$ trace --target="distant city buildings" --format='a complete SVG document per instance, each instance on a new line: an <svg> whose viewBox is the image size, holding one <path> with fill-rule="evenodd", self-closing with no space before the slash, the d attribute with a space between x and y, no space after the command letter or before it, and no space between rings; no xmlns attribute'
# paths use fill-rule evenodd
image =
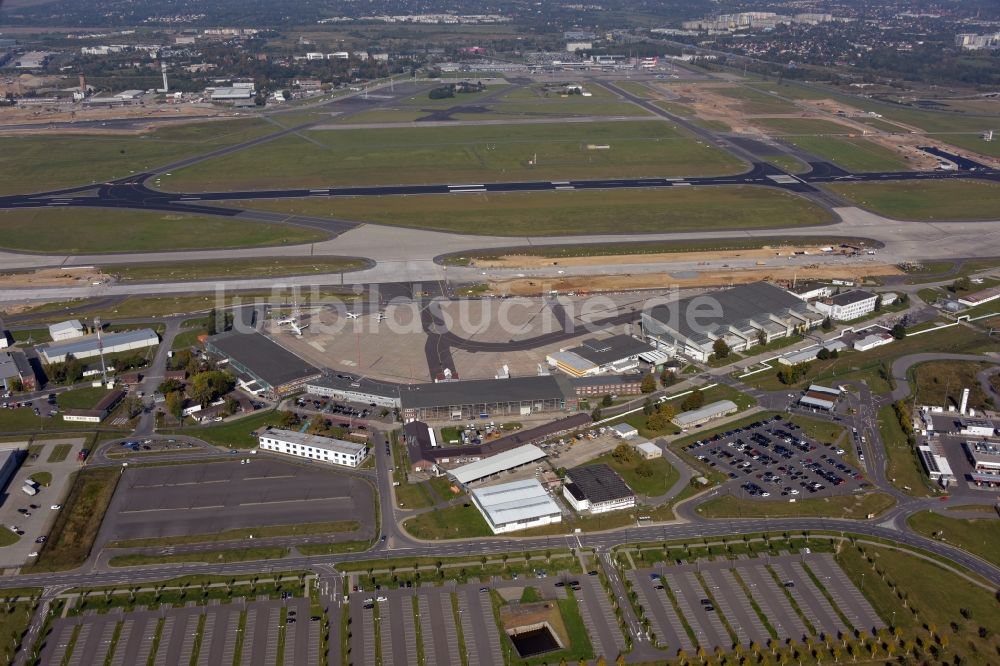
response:
<svg viewBox="0 0 1000 666"><path fill-rule="evenodd" d="M955 36L955 46L959 47L964 50L977 50L1000 49L1000 32L989 34L960 33Z"/></svg>

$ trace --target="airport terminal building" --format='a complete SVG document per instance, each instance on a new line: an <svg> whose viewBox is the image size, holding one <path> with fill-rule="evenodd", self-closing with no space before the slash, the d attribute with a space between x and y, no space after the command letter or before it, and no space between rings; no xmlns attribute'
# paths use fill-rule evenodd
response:
<svg viewBox="0 0 1000 666"><path fill-rule="evenodd" d="M731 350L741 352L760 344L789 336L799 330L811 329L821 324L824 318L806 303L783 289L765 282L756 282L701 295L654 307L642 313L642 325L647 338L660 349L675 355L682 355L701 362L707 361L717 340L724 340Z"/></svg>
<svg viewBox="0 0 1000 666"><path fill-rule="evenodd" d="M251 393L265 395L271 398L279 398L301 389L309 382L322 376L320 370L259 332L243 333L233 330L210 337L206 342L206 348L209 352L225 359L236 374L241 387Z"/></svg>
<svg viewBox="0 0 1000 666"><path fill-rule="evenodd" d="M547 376L532 376L497 380L478 380L448 381L428 384L400 385L400 400L404 420L467 420L512 416L524 416L537 413L552 412L575 412L578 404L574 389L565 377Z"/></svg>

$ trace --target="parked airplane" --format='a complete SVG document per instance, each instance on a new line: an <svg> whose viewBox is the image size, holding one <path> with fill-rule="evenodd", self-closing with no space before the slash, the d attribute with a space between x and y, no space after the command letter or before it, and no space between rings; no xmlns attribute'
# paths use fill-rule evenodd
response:
<svg viewBox="0 0 1000 666"><path fill-rule="evenodd" d="M347 312L346 314L348 318L353 319L357 319L361 317L360 313L351 312Z"/></svg>

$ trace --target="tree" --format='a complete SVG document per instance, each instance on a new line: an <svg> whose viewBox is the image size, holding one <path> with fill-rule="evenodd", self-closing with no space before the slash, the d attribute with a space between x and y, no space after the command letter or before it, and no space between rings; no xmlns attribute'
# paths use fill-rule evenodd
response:
<svg viewBox="0 0 1000 666"><path fill-rule="evenodd" d="M883 301L885 297L881 295L877 295L875 300L874 311L877 312L881 311L884 305Z"/></svg>
<svg viewBox="0 0 1000 666"><path fill-rule="evenodd" d="M757 343L762 346L767 344L767 335L763 330L759 330L757 334Z"/></svg>
<svg viewBox="0 0 1000 666"><path fill-rule="evenodd" d="M124 402L124 409L130 419L138 416L142 413L143 407L142 401L137 397L131 394Z"/></svg>
<svg viewBox="0 0 1000 666"><path fill-rule="evenodd" d="M287 429L295 426L299 424L299 418L297 414L291 411L285 411L280 414L279 424L281 427Z"/></svg>
<svg viewBox="0 0 1000 666"><path fill-rule="evenodd" d="M655 377L651 374L646 374L642 379L640 388L641 392L646 394L654 392L656 389L656 381Z"/></svg>
<svg viewBox="0 0 1000 666"><path fill-rule="evenodd" d="M823 331L830 331L835 327L832 320L828 315L823 321L821 325Z"/></svg>
<svg viewBox="0 0 1000 666"><path fill-rule="evenodd" d="M705 398L701 388L695 388L683 401L680 408L684 411L688 411L700 408L704 405Z"/></svg>
<svg viewBox="0 0 1000 666"><path fill-rule="evenodd" d="M669 419L665 418L664 414L658 410L654 410L652 414L650 414L646 421L646 429L650 431L657 432L664 430L669 426Z"/></svg>
<svg viewBox="0 0 1000 666"><path fill-rule="evenodd" d="M591 412L591 417L593 421L600 421L602 418L602 412L599 406Z"/></svg>
<svg viewBox="0 0 1000 666"><path fill-rule="evenodd" d="M616 446L612 453L612 458L621 464L627 464L632 463L635 459L636 454L634 448L628 444L622 443Z"/></svg>
<svg viewBox="0 0 1000 666"><path fill-rule="evenodd" d="M660 381L663 386L669 386L676 382L676 374L674 370L670 368L665 367L661 373L660 377Z"/></svg>
<svg viewBox="0 0 1000 666"><path fill-rule="evenodd" d="M713 343L713 354L718 359L725 359L730 355L731 349L724 339L720 338Z"/></svg>
<svg viewBox="0 0 1000 666"><path fill-rule="evenodd" d="M906 328L900 323L896 323L893 327L891 331L893 336L896 340L901 340L905 338L907 334Z"/></svg>
<svg viewBox="0 0 1000 666"><path fill-rule="evenodd" d="M953 292L966 291L971 290L971 281L968 276L964 276L957 279L952 283L951 289Z"/></svg>
<svg viewBox="0 0 1000 666"><path fill-rule="evenodd" d="M206 371L192 377L188 392L191 398L203 406L206 406L224 394L232 390L235 385L235 379L228 373L221 371Z"/></svg>
<svg viewBox="0 0 1000 666"><path fill-rule="evenodd" d="M165 397L165 405L167 412L175 418L180 419L183 412L183 398L180 392L175 391L167 394Z"/></svg>
<svg viewBox="0 0 1000 666"><path fill-rule="evenodd" d="M609 407L613 404L613 400L610 394L606 395L602 398L601 406L605 407Z"/></svg>
<svg viewBox="0 0 1000 666"><path fill-rule="evenodd" d="M206 333L210 336L214 335L218 333L217 318L217 313L215 308L212 308L209 312L207 316Z"/></svg>
<svg viewBox="0 0 1000 666"><path fill-rule="evenodd" d="M830 358L830 352L827 348L823 347L817 353L816 358L820 360L826 360Z"/></svg>
<svg viewBox="0 0 1000 666"><path fill-rule="evenodd" d="M677 410L675 406L672 402L664 402L659 405L658 409L661 414L668 420L672 420L677 414Z"/></svg>
<svg viewBox="0 0 1000 666"><path fill-rule="evenodd" d="M183 389L183 382L172 378L161 382L157 388L157 391L163 395L173 392L180 391Z"/></svg>
<svg viewBox="0 0 1000 666"><path fill-rule="evenodd" d="M654 412L656 408L651 398L647 397L644 402L643 407L643 413L648 416Z"/></svg>

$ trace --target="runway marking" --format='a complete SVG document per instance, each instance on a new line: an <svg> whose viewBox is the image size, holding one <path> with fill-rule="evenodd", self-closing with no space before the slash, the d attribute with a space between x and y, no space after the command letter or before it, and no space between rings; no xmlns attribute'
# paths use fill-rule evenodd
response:
<svg viewBox="0 0 1000 666"><path fill-rule="evenodd" d="M276 479L293 478L297 475L289 474L288 475L272 476L252 476L244 477L243 481L244 480L259 480Z"/></svg>
<svg viewBox="0 0 1000 666"><path fill-rule="evenodd" d="M133 489L157 488L170 487L177 487L193 485L202 485L212 483L227 483L231 481L228 479L220 479L218 480L195 481L174 483L169 484L165 483L161 484L141 485L136 485L130 487Z"/></svg>
<svg viewBox="0 0 1000 666"><path fill-rule="evenodd" d="M225 505L207 505L205 506L179 507L153 508L151 509L134 509L118 512L121 514L131 514L146 513L166 511L186 511L208 509L212 509L225 508Z"/></svg>
<svg viewBox="0 0 1000 666"><path fill-rule="evenodd" d="M238 504L237 506L255 506L272 504L295 503L314 501L333 501L349 499L352 497L350 496L333 496L331 497L303 498L299 498L284 500L263 501L255 502L247 502Z"/></svg>

